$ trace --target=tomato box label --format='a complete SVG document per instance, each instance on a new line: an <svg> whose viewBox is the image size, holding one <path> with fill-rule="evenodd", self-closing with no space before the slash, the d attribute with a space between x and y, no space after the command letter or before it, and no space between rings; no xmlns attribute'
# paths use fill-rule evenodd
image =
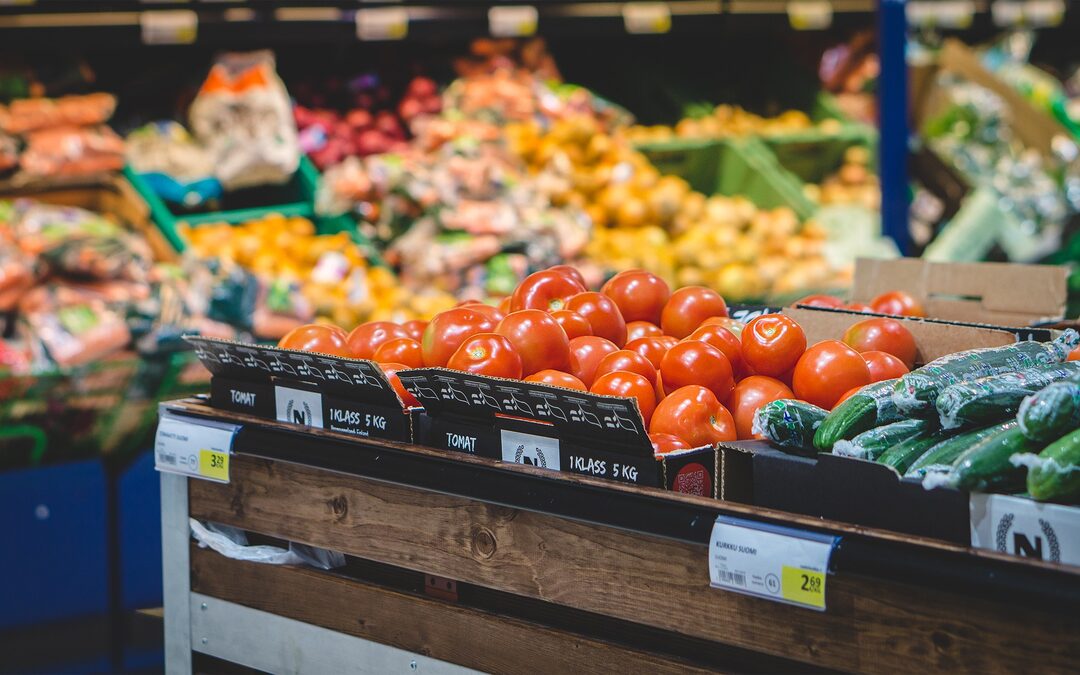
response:
<svg viewBox="0 0 1080 675"><path fill-rule="evenodd" d="M974 494L970 495L971 529L971 546L1046 561L1080 566L1080 508L1062 505L1035 502L1029 499L1002 495Z"/></svg>

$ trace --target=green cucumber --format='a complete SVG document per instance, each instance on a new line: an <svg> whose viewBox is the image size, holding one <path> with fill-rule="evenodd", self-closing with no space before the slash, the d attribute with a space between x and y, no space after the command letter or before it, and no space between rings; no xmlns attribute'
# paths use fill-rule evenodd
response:
<svg viewBox="0 0 1080 675"><path fill-rule="evenodd" d="M1039 444L1026 438L1016 422L1010 422L1002 426L1001 430L987 436L963 453L957 460L948 476L948 482L957 488L980 492L1001 491L1013 491L1023 489L1025 480L1023 466L1014 465L1009 459L1015 454L1032 452L1040 448Z"/></svg>
<svg viewBox="0 0 1080 675"><path fill-rule="evenodd" d="M957 459L969 448L989 435L1002 430L1007 423L1002 423L970 431L960 433L945 439L931 447L912 464L905 473L905 477L914 477L921 478L930 473L948 473Z"/></svg>
<svg viewBox="0 0 1080 675"><path fill-rule="evenodd" d="M1075 501L1080 499L1080 430L1073 430L1046 447L1037 455L1020 455L1012 457L1012 464L1028 466L1027 489L1032 498L1041 501Z"/></svg>
<svg viewBox="0 0 1080 675"><path fill-rule="evenodd" d="M1046 442L1080 426L1080 382L1073 381L1055 383L1024 399L1020 405L1017 418L1020 428L1027 437L1033 440Z"/></svg>
<svg viewBox="0 0 1080 675"><path fill-rule="evenodd" d="M875 460L886 451L915 436L923 435L927 432L936 429L936 425L932 420L920 419L910 419L896 422L864 431L850 440L841 440L835 443L832 450L833 454L864 459Z"/></svg>
<svg viewBox="0 0 1080 675"><path fill-rule="evenodd" d="M902 477L911 465L915 461L930 448L949 437L950 433L938 430L930 432L926 431L915 435L887 450L877 458L878 463L893 467Z"/></svg>
<svg viewBox="0 0 1080 675"><path fill-rule="evenodd" d="M948 386L938 395L935 406L940 417L942 427L947 429L989 424L1015 415L1023 399L1058 381L1080 375L1080 362L1073 361L1040 366L1020 371L989 376Z"/></svg>
<svg viewBox="0 0 1080 675"><path fill-rule="evenodd" d="M946 387L957 383L1009 372L1014 372L1038 366L1064 362L1069 352L1080 342L1080 334L1069 328L1053 342L1045 343L1026 341L1002 347L969 350L942 357L902 376L897 384L892 399L900 411L908 415L929 416L934 414L936 399Z"/></svg>
<svg viewBox="0 0 1080 675"><path fill-rule="evenodd" d="M861 433L878 426L899 420L901 417L892 402L892 392L897 380L886 380L867 385L851 396L831 411L818 429L814 439L814 445L819 451L830 452L837 441L852 439Z"/></svg>
<svg viewBox="0 0 1080 675"><path fill-rule="evenodd" d="M789 448L805 450L812 450L814 433L826 416L826 411L807 402L791 399L781 399L766 404L757 410L753 418L752 433L761 435L772 444L781 448Z"/></svg>

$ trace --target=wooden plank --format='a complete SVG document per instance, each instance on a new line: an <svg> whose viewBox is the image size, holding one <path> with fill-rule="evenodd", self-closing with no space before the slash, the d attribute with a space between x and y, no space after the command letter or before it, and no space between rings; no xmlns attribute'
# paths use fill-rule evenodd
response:
<svg viewBox="0 0 1080 675"><path fill-rule="evenodd" d="M527 672L652 673L694 673L715 672L681 660L621 646L534 623L401 592L315 570L233 561L212 551L193 549L191 556L193 591L325 628L485 672L513 674Z"/></svg>
<svg viewBox="0 0 1080 675"><path fill-rule="evenodd" d="M1080 628L1080 617L1065 617L973 600L959 595L847 576L829 578L827 613L820 613L710 588L705 547L481 503L461 497L433 493L304 466L240 455L235 458L231 485L191 481L191 511L193 516L361 557L799 661L849 671L873 672L969 670L989 673L1021 671L1037 663L1043 672L1067 672L1080 660L1080 644L1074 638Z"/></svg>

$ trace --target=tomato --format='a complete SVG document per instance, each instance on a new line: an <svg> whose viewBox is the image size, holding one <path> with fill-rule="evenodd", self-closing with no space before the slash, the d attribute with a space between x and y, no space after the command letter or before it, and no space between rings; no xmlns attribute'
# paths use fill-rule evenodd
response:
<svg viewBox="0 0 1080 675"><path fill-rule="evenodd" d="M655 324L659 323L663 309L671 296L671 291L667 283L659 277L645 270L635 269L619 273L606 282L600 292L612 299L619 308L626 322L645 321Z"/></svg>
<svg viewBox="0 0 1080 675"><path fill-rule="evenodd" d="M361 359L372 359L376 349L384 343L392 339L401 338L410 338L409 334L404 327L389 321L376 321L362 324L356 327L348 336L348 345L355 357Z"/></svg>
<svg viewBox="0 0 1080 675"><path fill-rule="evenodd" d="M660 402L654 411L649 430L651 434L672 434L682 439L692 447L699 447L725 441L733 441L737 438L734 421L730 413L709 389L695 385L690 385L675 390Z"/></svg>
<svg viewBox="0 0 1080 675"><path fill-rule="evenodd" d="M402 324L402 328L407 332L409 337L418 342L422 340L423 334L428 322L424 320L411 320Z"/></svg>
<svg viewBox="0 0 1080 675"><path fill-rule="evenodd" d="M853 302L843 305L842 308L846 310L863 313L873 313L874 311L873 307L864 303Z"/></svg>
<svg viewBox="0 0 1080 675"><path fill-rule="evenodd" d="M565 372L550 369L539 371L525 378L524 381L548 384L581 391L587 391L587 388L581 380L574 376Z"/></svg>
<svg viewBox="0 0 1080 675"><path fill-rule="evenodd" d="M399 363L380 363L380 367L386 375L392 387L398 395L402 402L405 408L420 407L420 404L413 394L406 389L401 382L397 374L398 371L407 369L407 366Z"/></svg>
<svg viewBox="0 0 1080 675"><path fill-rule="evenodd" d="M914 364L917 350L915 340L911 332L898 320L886 318L871 318L854 323L844 334L843 341L858 352L881 351L891 354L896 357L910 369Z"/></svg>
<svg viewBox="0 0 1080 675"><path fill-rule="evenodd" d="M1075 361L1080 360L1080 345L1074 349L1068 354L1067 359L1069 361Z"/></svg>
<svg viewBox="0 0 1080 675"><path fill-rule="evenodd" d="M588 321L583 317L575 312L568 310L558 310L550 312L551 317L561 326L569 339L582 336L589 336L593 335L592 329Z"/></svg>
<svg viewBox="0 0 1080 675"><path fill-rule="evenodd" d="M916 317L926 317L925 312L921 304L910 294L903 291L891 291L877 296L870 303L875 313Z"/></svg>
<svg viewBox="0 0 1080 675"><path fill-rule="evenodd" d="M675 435L668 433L649 433L648 435L653 447L655 456L665 454L679 450L691 449L690 444Z"/></svg>
<svg viewBox="0 0 1080 675"><path fill-rule="evenodd" d="M625 346L626 350L634 351L648 359L652 363L655 368L659 369L660 364L663 357L671 347L678 343L678 340L670 336L660 336L658 337L652 337L640 338L627 343Z"/></svg>
<svg viewBox="0 0 1080 675"><path fill-rule="evenodd" d="M794 302L791 306L804 306L824 308L840 308L843 304L842 300L833 296L821 294L812 294Z"/></svg>
<svg viewBox="0 0 1080 675"><path fill-rule="evenodd" d="M629 342L644 337L650 337L663 335L661 329L655 324L645 321L632 321L627 323L627 342Z"/></svg>
<svg viewBox="0 0 1080 675"><path fill-rule="evenodd" d="M588 287L587 286L585 279L581 272L576 268L570 265L563 264L550 267L547 271L551 272L555 272L568 277L577 282L583 289Z"/></svg>
<svg viewBox="0 0 1080 675"><path fill-rule="evenodd" d="M585 291L584 284L580 283L573 278L552 270L546 270L531 274L520 283L511 296L510 307L511 311L519 311L523 309L537 309L546 311L566 308L566 300L572 296Z"/></svg>
<svg viewBox="0 0 1080 675"><path fill-rule="evenodd" d="M738 337L741 337L742 332L746 325L744 322L728 317L710 317L701 322L701 326L712 325L718 325L726 328Z"/></svg>
<svg viewBox="0 0 1080 675"><path fill-rule="evenodd" d="M634 351L623 349L607 355L600 361L594 375L594 379L609 372L622 371L632 372L642 375L654 385L657 381L657 370L648 359Z"/></svg>
<svg viewBox="0 0 1080 675"><path fill-rule="evenodd" d="M760 438L760 435L755 436L752 432L753 417L757 410L765 404L776 400L794 398L794 394L789 387L779 380L765 376L751 376L744 379L737 384L730 398L729 410L733 414L737 436L739 440L747 440L753 438Z"/></svg>
<svg viewBox="0 0 1080 675"><path fill-rule="evenodd" d="M455 305L458 307L468 307L476 311L486 314L492 321L497 322L501 321L506 315L500 308L483 302L478 300L465 300Z"/></svg>
<svg viewBox="0 0 1080 675"><path fill-rule="evenodd" d="M871 380L870 372L862 356L852 348L842 342L834 340L825 340L810 347L799 359L793 375L792 388L797 397L827 410L831 409L840 396L853 387L869 384Z"/></svg>
<svg viewBox="0 0 1080 675"><path fill-rule="evenodd" d="M861 386L857 386L852 388L846 392L837 400L832 409L836 408L845 401L853 395L859 392L862 388Z"/></svg>
<svg viewBox="0 0 1080 675"><path fill-rule="evenodd" d="M727 356L732 368L733 374L737 380L746 376L746 367L742 355L740 338L723 326L715 324L701 325L684 340L697 340L709 343L721 351Z"/></svg>
<svg viewBox="0 0 1080 675"><path fill-rule="evenodd" d="M494 332L509 339L522 361L522 372L527 375L544 369L566 370L570 364L569 341L563 329L550 315L540 310L522 310L510 314L499 323Z"/></svg>
<svg viewBox="0 0 1080 675"><path fill-rule="evenodd" d="M279 348L312 352L335 356L350 358L354 358L354 352L350 347L344 330L336 326L320 324L307 324L295 328L282 337L277 344Z"/></svg>
<svg viewBox="0 0 1080 675"><path fill-rule="evenodd" d="M626 371L617 371L598 375L590 388L590 393L618 396L636 399L641 414L647 429L656 405L655 389L653 383L640 374Z"/></svg>
<svg viewBox="0 0 1080 675"><path fill-rule="evenodd" d="M768 314L756 318L748 323L741 336L742 353L744 361L756 374L779 377L793 368L806 348L806 337L802 327L794 320L781 314Z"/></svg>
<svg viewBox="0 0 1080 675"><path fill-rule="evenodd" d="M419 342L410 338L395 338L385 342L377 348L372 356L373 360L380 363L400 363L412 368L419 368L424 366L422 348Z"/></svg>
<svg viewBox="0 0 1080 675"><path fill-rule="evenodd" d="M494 331L496 324L484 313L475 311L471 306L465 306L447 310L436 315L429 323L425 330L422 341L424 366L433 367L441 367L446 365L450 358L465 339L475 334Z"/></svg>
<svg viewBox="0 0 1080 675"><path fill-rule="evenodd" d="M727 400L734 387L734 382L731 364L722 351L703 341L689 340L681 342L670 348L663 358L659 369L662 375L665 392L669 394L675 390L687 385L698 385L706 387L722 401Z"/></svg>
<svg viewBox="0 0 1080 675"><path fill-rule="evenodd" d="M498 307L499 311L503 313L504 315L509 314L512 310L510 309L511 303L511 296L506 296L499 302Z"/></svg>
<svg viewBox="0 0 1080 675"><path fill-rule="evenodd" d="M620 348L625 344L627 337L627 329L625 321L617 305L609 298L601 293L586 291L570 297L566 305L568 309L577 313L585 318L589 323L595 336L601 337L609 340Z"/></svg>
<svg viewBox="0 0 1080 675"><path fill-rule="evenodd" d="M716 291L702 286L687 286L674 291L662 311L660 325L664 333L680 339L686 337L705 320L714 317L728 317L726 301Z"/></svg>
<svg viewBox="0 0 1080 675"><path fill-rule="evenodd" d="M447 368L475 374L512 379L520 379L522 374L522 360L509 339L501 335L486 332L474 335L464 340L448 361Z"/></svg>
<svg viewBox="0 0 1080 675"><path fill-rule="evenodd" d="M871 383L900 377L909 371L905 364L894 355L881 351L868 351L860 353L868 367L871 377Z"/></svg>
<svg viewBox="0 0 1080 675"><path fill-rule="evenodd" d="M588 387L593 383L595 372L601 360L607 355L618 351L618 347L608 340L595 336L581 336L570 341L571 363L569 372L580 380Z"/></svg>

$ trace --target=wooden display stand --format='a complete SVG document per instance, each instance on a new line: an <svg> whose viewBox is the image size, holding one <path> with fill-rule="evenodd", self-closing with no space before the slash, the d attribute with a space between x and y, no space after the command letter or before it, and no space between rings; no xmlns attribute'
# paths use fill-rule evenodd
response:
<svg viewBox="0 0 1080 675"><path fill-rule="evenodd" d="M819 668L855 672L1067 672L1080 663L1080 570L730 503L513 466L396 443L352 438L209 409L198 400L169 404L170 412L242 423L231 460L231 483L219 484L162 473L167 668L171 673L190 672L193 651L273 672L583 672L812 671ZM707 534L719 514L840 535L827 585L827 612L818 612L709 587ZM231 525L257 534L344 552L349 561L345 568L331 571L240 562L192 545L187 518Z"/></svg>

